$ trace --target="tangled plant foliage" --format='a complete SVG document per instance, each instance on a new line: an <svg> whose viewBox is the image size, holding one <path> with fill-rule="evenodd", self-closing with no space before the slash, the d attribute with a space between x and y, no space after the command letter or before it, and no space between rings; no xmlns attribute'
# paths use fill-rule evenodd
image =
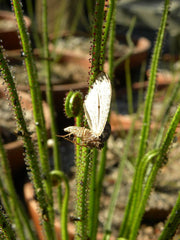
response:
<svg viewBox="0 0 180 240"><path fill-rule="evenodd" d="M34 122L36 126L36 143L33 141L24 118L24 112L8 62L4 54L2 43L0 49L0 63L1 75L4 80L4 88L15 115L18 130L24 143L25 155L25 161L30 180L34 188L42 231L45 240L57 239L54 227L55 215L53 207L53 187L57 187L61 229L61 240L69 239L68 228L68 216L69 184L67 176L61 170L60 157L59 152L52 94L51 71L49 60L50 54L48 49L47 4L46 0L42 1L42 26L44 68L46 73L47 99L50 108L51 122L51 134L53 139L54 169L50 168L48 157L47 138L40 90L38 82L38 77L30 40L23 18L23 12L20 0L12 0L11 4L16 18L19 36L21 40L24 59L27 72L33 108ZM155 90L157 68L168 16L170 9L170 0L164 0L164 8L152 56L149 80L144 108L144 114L133 180L122 223L119 227L119 234L118 239L134 240L136 239L147 201L157 174L159 170L167 161L167 153L170 148L180 116L180 108L179 106L168 124L169 111L180 87L180 82L170 96L164 115L160 129L157 133L157 140L152 149L148 150L147 145L149 138L152 107ZM71 127L70 135L73 129L86 129L86 133L94 134L94 128L95 120L91 118L91 111L97 110L96 118L101 119L101 114L105 107L103 103L105 94L101 97L94 89L96 85L101 86L101 82L96 82L99 76L108 80L103 90L108 93L113 82L114 61L113 57L114 45L116 0L97 0L94 6L93 20L91 24L92 38L90 45L90 61L91 65L89 73L89 92L83 106L83 98L82 93L70 91L65 100L65 112L68 117L75 117L75 127ZM103 181L105 170L107 146L106 141L108 137L101 137L109 123L103 123L103 127L96 140L98 144L97 148L85 138L85 131L80 135L76 134L75 148L76 182L76 197L74 201L76 225L75 240L97 240L98 224L98 218ZM2 206L0 210L0 239L9 239L34 240L38 238L32 227L28 216L16 193L6 153L4 148L2 139L0 137L0 197ZM111 238L112 221L121 183L124 164L129 150L133 132L133 126L128 134L123 156L119 165L117 179L115 183L109 206L107 218L104 225L104 240ZM175 233L180 221L180 195L179 195L160 236L158 240L170 240ZM102 75L106 53L107 38L109 41L108 56L109 66L109 77ZM92 1L86 1L88 12L93 13ZM91 105L89 98L93 94L93 103L97 108L91 110ZM62 192L62 183L65 187Z"/></svg>

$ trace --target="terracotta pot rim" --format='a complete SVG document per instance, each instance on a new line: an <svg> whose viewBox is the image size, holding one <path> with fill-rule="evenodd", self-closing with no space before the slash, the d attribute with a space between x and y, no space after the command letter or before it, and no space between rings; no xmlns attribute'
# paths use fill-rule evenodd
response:
<svg viewBox="0 0 180 240"><path fill-rule="evenodd" d="M0 19L3 18L9 20L14 20L16 19L14 13L10 11L4 10L0 10ZM29 28L31 25L31 21L29 17L24 15L23 18L24 16L24 20L28 29L29 29ZM11 33L12 32L17 31L17 28L14 29L9 31L8 29L3 29L3 31L1 30L0 32L7 32Z"/></svg>
<svg viewBox="0 0 180 240"><path fill-rule="evenodd" d="M84 59L88 61L89 57L90 57L88 53L87 54L82 52L68 49L64 49L64 50L57 48L55 49L53 44L51 42L49 45L49 50L52 51L54 50L57 54L62 55L62 56L65 55L68 57L69 56L78 57L80 59Z"/></svg>
<svg viewBox="0 0 180 240"><path fill-rule="evenodd" d="M159 70L161 71L157 72L156 77L156 84L159 89L164 88L171 84L172 83L176 83L178 80L179 79L178 74L176 75L172 75L174 74L169 71L163 71ZM144 88L144 89L148 87L148 83L150 82L147 81L145 81L141 83L139 82L137 82L133 83L133 89L137 90L143 88ZM149 68L146 72L147 77L151 76L150 75L150 70Z"/></svg>
<svg viewBox="0 0 180 240"><path fill-rule="evenodd" d="M137 41L136 48L135 46L134 53L135 55L139 53L141 53L149 50L149 49L151 45L150 39L149 41L148 39L144 37L140 37Z"/></svg>
<svg viewBox="0 0 180 240"><path fill-rule="evenodd" d="M133 115L124 115L117 113L116 112L112 110L110 116L111 131L113 132L128 131L130 130L133 120ZM142 121L138 120L135 121L135 127L134 125L135 130L140 130L142 127ZM154 122L152 122L150 126L151 129L155 129L158 128L158 124L157 124Z"/></svg>
<svg viewBox="0 0 180 240"><path fill-rule="evenodd" d="M14 141L4 144L5 150L7 151L13 148L17 148L22 147L23 143L23 141L21 140L17 140L15 141Z"/></svg>
<svg viewBox="0 0 180 240"><path fill-rule="evenodd" d="M134 44L134 48L133 48L132 52L129 57L130 61L130 65L131 69L134 69L138 67L142 64L143 61L146 61L151 44L150 40L144 37L140 37L136 39L133 39ZM116 66L115 71L115 76L119 76L122 70L124 73L125 61L124 59L121 63ZM122 57L124 55L116 53L115 60L116 60Z"/></svg>
<svg viewBox="0 0 180 240"><path fill-rule="evenodd" d="M87 68L87 73L89 69L88 67L90 64L88 58L87 58L84 56L82 56L73 52L66 51L62 53L62 57L58 64L60 64L64 62L75 64L75 65L78 64L83 68ZM79 90L83 88L88 88L88 78L82 81L69 83L66 83L52 84L52 88L54 92L60 92L72 90ZM19 55L20 51L18 48L17 50L7 51L7 56L13 59L17 56ZM24 91L27 92L29 88L29 86L21 84L17 86L20 91ZM40 84L40 87L41 91L45 92L46 90L46 85L44 84ZM39 56L39 52L38 49L34 49L34 53L37 57ZM107 64L105 64L105 65L107 69Z"/></svg>
<svg viewBox="0 0 180 240"><path fill-rule="evenodd" d="M136 39L134 39L135 43L135 46L133 50L133 55L140 54L144 52L148 51L151 45L151 44L150 40L144 37L140 37ZM88 53L86 54L82 52L72 51L74 50L69 50L67 49L63 50L56 48L55 50L57 54L68 55L66 56L71 55L75 57L75 56L81 58L86 58L84 59L88 60L90 56L89 55ZM50 51L52 51L54 50L54 46L53 43L50 43L49 46Z"/></svg>
<svg viewBox="0 0 180 240"><path fill-rule="evenodd" d="M66 90L77 89L77 90L79 89L88 87L88 83L86 82L77 82L79 83L75 83L63 84L53 85L53 91L62 91ZM41 90L45 91L46 87L43 85L41 85Z"/></svg>
<svg viewBox="0 0 180 240"><path fill-rule="evenodd" d="M88 83L84 82L80 82L78 83L60 84L54 85L52 86L53 92L59 92L63 91L61 92L67 91L67 92L71 90L81 90L83 87L84 89L87 88L88 90ZM18 86L18 88L21 92L22 91L27 92L28 91L28 87L26 85L22 85ZM41 91L45 92L46 90L46 86L44 85L40 85L40 87Z"/></svg>
<svg viewBox="0 0 180 240"><path fill-rule="evenodd" d="M142 36L143 37L139 36L141 37L133 38L132 39L132 40L134 44L133 50L131 55L130 56L130 57L138 55L146 52L150 49L151 45L151 41L147 38ZM124 39L126 41L125 37L117 36L117 38L120 42L121 39ZM118 58L122 56L123 55L118 55L114 58Z"/></svg>

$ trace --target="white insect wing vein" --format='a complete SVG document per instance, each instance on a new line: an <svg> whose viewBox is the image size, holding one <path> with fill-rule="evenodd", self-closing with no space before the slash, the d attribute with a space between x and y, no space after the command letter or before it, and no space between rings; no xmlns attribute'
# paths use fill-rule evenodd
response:
<svg viewBox="0 0 180 240"><path fill-rule="evenodd" d="M91 125L88 126L90 127L92 132L96 134L98 129L98 100L97 89L93 84L93 88L92 88L87 96L86 101L85 99L86 112L89 114L86 114L86 117L89 125L89 122L91 122Z"/></svg>
<svg viewBox="0 0 180 240"><path fill-rule="evenodd" d="M101 73L97 78L92 88L86 97L84 104L85 114L90 128L94 135L99 136L101 135L104 129L107 119L109 111L111 99L111 84L109 78L103 73Z"/></svg>

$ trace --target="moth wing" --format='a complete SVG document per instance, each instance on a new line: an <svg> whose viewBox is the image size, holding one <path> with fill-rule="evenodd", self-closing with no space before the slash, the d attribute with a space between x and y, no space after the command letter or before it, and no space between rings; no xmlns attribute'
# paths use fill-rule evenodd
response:
<svg viewBox="0 0 180 240"><path fill-rule="evenodd" d="M96 85L95 87L93 83L93 87L88 94L85 99L84 104L84 109L86 118L89 126L92 131L95 132L98 127L99 123L98 122L99 111L100 109L98 101L97 87Z"/></svg>
<svg viewBox="0 0 180 240"><path fill-rule="evenodd" d="M89 126L91 130L96 136L100 136L102 133L106 124L109 112L111 100L112 91L110 79L109 78L105 73L101 72L97 77L95 82L86 97L84 103L84 109L85 113Z"/></svg>
<svg viewBox="0 0 180 240"><path fill-rule="evenodd" d="M74 136L79 137L81 138L83 135L83 133L84 127L73 126L69 126L69 127L64 128L64 131L70 133L68 134L73 134Z"/></svg>

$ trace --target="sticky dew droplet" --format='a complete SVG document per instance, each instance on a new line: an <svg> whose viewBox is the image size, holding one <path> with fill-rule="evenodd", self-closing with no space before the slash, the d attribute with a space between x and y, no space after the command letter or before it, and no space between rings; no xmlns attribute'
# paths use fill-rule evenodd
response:
<svg viewBox="0 0 180 240"><path fill-rule="evenodd" d="M54 145L54 140L53 139L49 139L48 138L47 143L48 148L52 148Z"/></svg>

